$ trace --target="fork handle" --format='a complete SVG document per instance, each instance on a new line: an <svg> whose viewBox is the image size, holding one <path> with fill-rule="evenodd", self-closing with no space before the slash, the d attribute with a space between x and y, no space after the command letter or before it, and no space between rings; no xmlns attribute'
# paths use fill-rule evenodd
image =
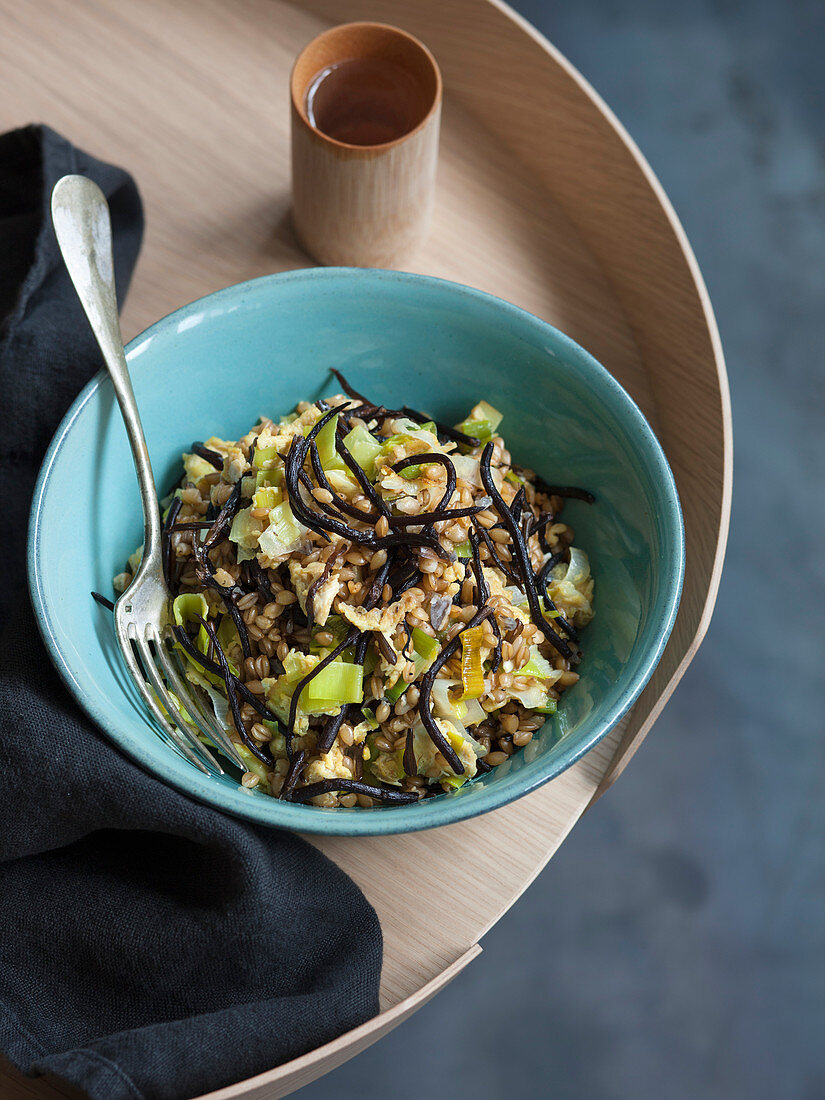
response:
<svg viewBox="0 0 825 1100"><path fill-rule="evenodd" d="M111 228L108 204L102 190L91 180L81 175L68 175L61 178L54 187L51 199L52 218L59 247L68 272L90 324L114 387L133 454L144 515L144 550L141 570L160 561L161 529L156 488L144 434L127 366L120 327L115 288Z"/></svg>

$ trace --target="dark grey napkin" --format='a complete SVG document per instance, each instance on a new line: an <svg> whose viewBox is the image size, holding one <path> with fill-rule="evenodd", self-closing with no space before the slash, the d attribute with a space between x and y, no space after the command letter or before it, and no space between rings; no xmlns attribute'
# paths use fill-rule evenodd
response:
<svg viewBox="0 0 825 1100"><path fill-rule="evenodd" d="M82 714L54 672L37 631L23 577L24 540L32 488L43 450L72 397L100 365L97 350L58 256L48 214L51 187L63 173L86 173L103 187L112 209L118 287L124 293L141 243L142 215L138 191L128 174L78 151L47 127L30 127L0 137L0 456L4 566L0 576L0 934L0 1048L23 1072L59 1074L101 1100L184 1098L251 1076L321 1045L376 1014L382 947L380 925L367 900L345 875L299 837L248 825L196 803L164 785L124 758Z"/></svg>

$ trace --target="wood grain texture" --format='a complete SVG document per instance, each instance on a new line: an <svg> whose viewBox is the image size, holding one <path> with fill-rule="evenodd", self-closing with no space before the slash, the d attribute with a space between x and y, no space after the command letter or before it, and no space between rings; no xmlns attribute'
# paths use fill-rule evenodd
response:
<svg viewBox="0 0 825 1100"><path fill-rule="evenodd" d="M611 114L563 58L512 13L492 0L405 0L304 0L296 6L274 0L36 0L0 0L0 127L44 120L81 146L134 172L144 197L148 231L122 322L127 338L183 303L233 282L310 263L296 242L289 222L289 70L297 52L328 24L362 18L401 23L433 50L445 78L442 143L432 231L407 269L454 279L505 297L553 323L589 349L629 390L652 421L675 472L684 511L688 548L685 590L675 630L652 681L626 720L586 757L543 789L494 814L424 834L359 840L310 838L359 882L379 913L386 938L381 1016L332 1046L212 1096L277 1098L336 1064L407 1016L472 956L475 943L539 872L593 797L608 785L630 758L684 671L707 627L719 580L730 506L730 412L722 355L707 295L684 235L654 177ZM0 1095L13 1098L56 1095L47 1085L0 1076ZM455 852L473 851L472 871L455 880Z"/></svg>

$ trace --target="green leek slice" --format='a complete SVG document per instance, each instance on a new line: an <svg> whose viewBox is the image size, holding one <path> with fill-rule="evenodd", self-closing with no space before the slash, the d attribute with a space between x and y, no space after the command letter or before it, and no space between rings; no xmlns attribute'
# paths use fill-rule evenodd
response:
<svg viewBox="0 0 825 1100"><path fill-rule="evenodd" d="M258 546L262 552L273 559L284 555L290 552L306 533L307 529L300 522L295 519L288 501L283 501L270 510L270 525L259 535Z"/></svg>
<svg viewBox="0 0 825 1100"><path fill-rule="evenodd" d="M325 712L349 703L361 703L363 699L363 667L336 659L324 668L311 680L302 693L300 703L305 712Z"/></svg>
<svg viewBox="0 0 825 1100"><path fill-rule="evenodd" d="M467 435L477 438L482 443L488 442L496 432L503 418L503 414L484 401L480 401L471 411L466 420L456 426L458 430Z"/></svg>
<svg viewBox="0 0 825 1100"><path fill-rule="evenodd" d="M483 628L479 626L471 629L465 629L461 634L461 647L462 651L461 666L461 673L463 689L462 698L472 699L481 696L484 691L484 679L481 656L481 650L483 643Z"/></svg>
<svg viewBox="0 0 825 1100"><path fill-rule="evenodd" d="M178 626L185 627L187 623L196 621L198 616L205 620L208 615L208 605L204 596L199 593L185 593L178 596L173 600L172 607L174 621ZM196 644L199 651L205 655L209 645L209 638L205 628L201 624L197 637Z"/></svg>
<svg viewBox="0 0 825 1100"><path fill-rule="evenodd" d="M339 417L337 412L324 426L315 438L321 464L325 471L333 469L345 469L345 464L338 454L336 447L336 434ZM307 434L312 429L308 427Z"/></svg>
<svg viewBox="0 0 825 1100"><path fill-rule="evenodd" d="M530 656L528 662L518 670L518 675L523 676L530 676L542 679L552 678L557 679L556 671L551 665L547 659L542 656L537 646L531 646L529 652Z"/></svg>
<svg viewBox="0 0 825 1100"><path fill-rule="evenodd" d="M372 481L375 475L376 459L382 448L382 444L368 431L364 427L357 425L345 437L343 441L355 460Z"/></svg>
<svg viewBox="0 0 825 1100"><path fill-rule="evenodd" d="M415 679L417 679L432 666L440 650L440 644L438 640L427 634L419 628L414 628L412 632L413 658L415 669ZM394 704L410 685L400 676L395 684L385 690L385 697L387 701Z"/></svg>

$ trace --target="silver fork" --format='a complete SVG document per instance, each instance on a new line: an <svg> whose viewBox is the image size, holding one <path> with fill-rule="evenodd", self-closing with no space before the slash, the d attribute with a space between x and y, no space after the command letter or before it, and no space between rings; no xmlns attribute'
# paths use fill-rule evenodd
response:
<svg viewBox="0 0 825 1100"><path fill-rule="evenodd" d="M223 774L222 767L196 734L196 729L206 736L242 769L246 768L224 729L201 706L175 666L177 652L164 644L171 640L170 597L163 572L161 520L151 464L125 358L116 302L109 209L103 193L94 182L80 175L66 175L54 187L51 202L53 224L63 259L99 346L116 393L133 454L144 515L144 545L142 559L132 583L115 603L114 622L119 647L139 694L163 732L176 748L204 773L210 774L208 765ZM171 693L178 697L180 708Z"/></svg>

